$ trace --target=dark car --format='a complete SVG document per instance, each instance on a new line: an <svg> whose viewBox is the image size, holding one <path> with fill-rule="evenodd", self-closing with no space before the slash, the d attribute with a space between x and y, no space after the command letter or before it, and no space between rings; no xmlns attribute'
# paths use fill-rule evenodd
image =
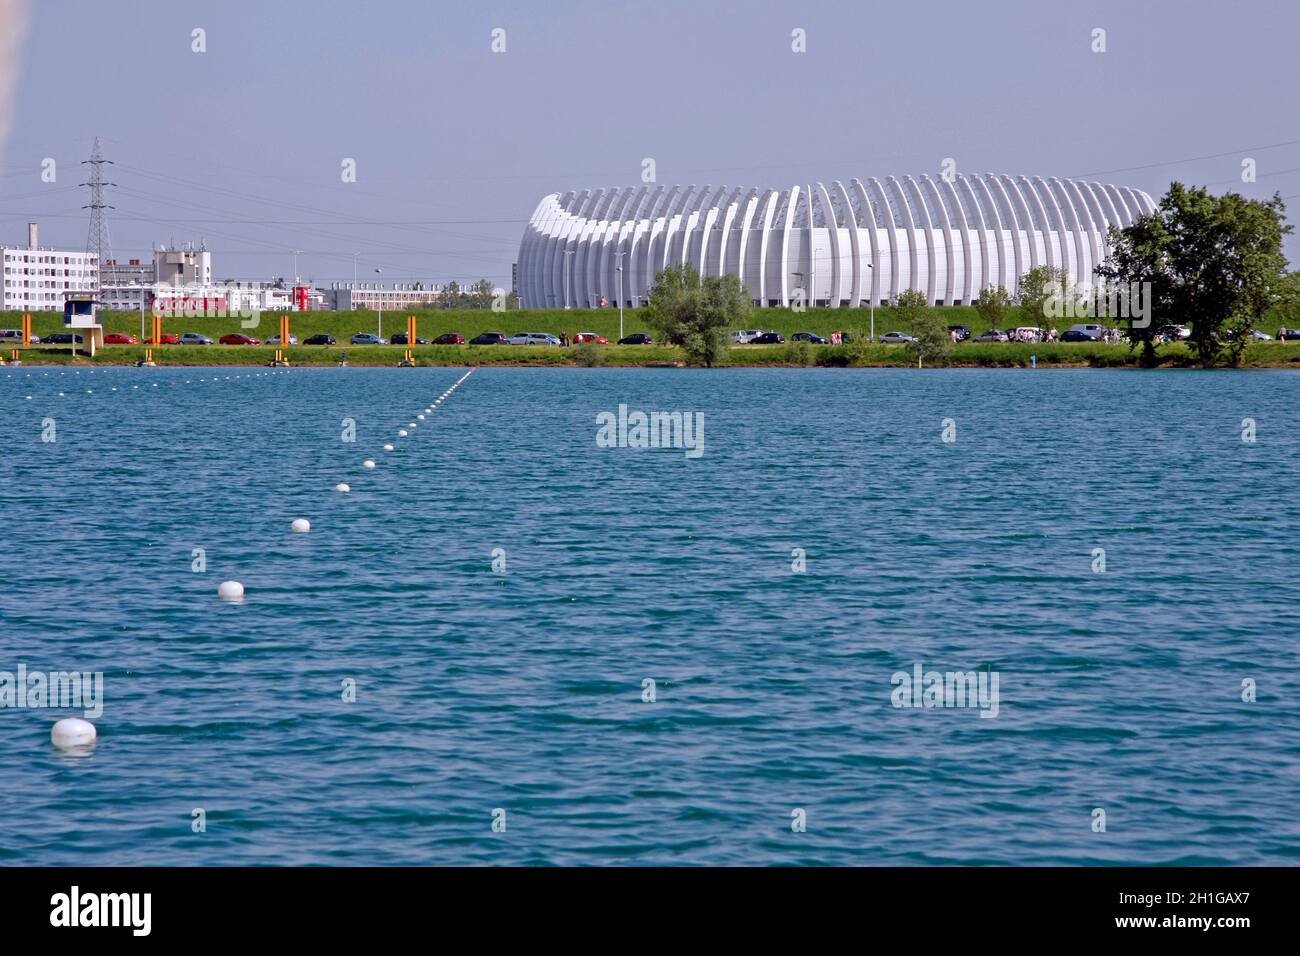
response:
<svg viewBox="0 0 1300 956"><path fill-rule="evenodd" d="M42 344L72 344L75 338L76 344L81 344L85 341L80 334L66 333L54 333L42 339Z"/></svg>
<svg viewBox="0 0 1300 956"><path fill-rule="evenodd" d="M321 333L312 336L306 339L304 345L311 345L332 346L337 344L337 340L332 335Z"/></svg>
<svg viewBox="0 0 1300 956"><path fill-rule="evenodd" d="M791 336L792 341L806 341L812 344L828 344L828 340L816 334L808 332L798 332Z"/></svg>
<svg viewBox="0 0 1300 956"><path fill-rule="evenodd" d="M623 338L619 339L617 344L622 345L649 345L653 344L652 338L649 334L643 333L633 333Z"/></svg>
<svg viewBox="0 0 1300 956"><path fill-rule="evenodd" d="M433 344L438 345L460 345L465 344L465 339L460 335L456 333L444 333L433 340Z"/></svg>
<svg viewBox="0 0 1300 956"><path fill-rule="evenodd" d="M1060 342L1099 342L1100 338L1081 330L1069 330L1061 335Z"/></svg>
<svg viewBox="0 0 1300 956"><path fill-rule="evenodd" d="M484 332L470 340L469 344L476 345L502 345L506 344L506 336L498 332Z"/></svg>
<svg viewBox="0 0 1300 956"><path fill-rule="evenodd" d="M773 344L780 344L784 342L783 336L778 332L766 332L751 340L750 344L768 345Z"/></svg>
<svg viewBox="0 0 1300 956"><path fill-rule="evenodd" d="M949 325L948 329L950 333L957 332L957 341L964 341L970 337L971 331L969 327L965 325Z"/></svg>
<svg viewBox="0 0 1300 956"><path fill-rule="evenodd" d="M408 345L407 333L398 333L390 336L390 345ZM420 345L428 344L425 339L416 335L415 344Z"/></svg>
<svg viewBox="0 0 1300 956"><path fill-rule="evenodd" d="M1293 341L1300 340L1300 328L1288 328L1284 327L1279 329L1277 337L1278 341Z"/></svg>

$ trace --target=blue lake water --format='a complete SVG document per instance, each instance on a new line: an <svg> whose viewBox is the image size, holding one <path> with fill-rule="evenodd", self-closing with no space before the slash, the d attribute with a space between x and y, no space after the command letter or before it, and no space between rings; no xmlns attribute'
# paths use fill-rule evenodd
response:
<svg viewBox="0 0 1300 956"><path fill-rule="evenodd" d="M0 669L103 671L105 698L91 755L68 756L50 746L50 726L78 710L0 709L0 864L1295 864L1300 861L1300 520L1296 475L1300 373L1284 372L480 369L405 439L395 437L465 369L0 369ZM705 451L598 447L596 415L629 410L702 412ZM921 668L999 676L999 709L894 707L892 675ZM219 582L243 581L244 604L218 600ZM294 517L311 519L311 534L289 533ZM342 441L344 418L356 421L356 443Z"/></svg>

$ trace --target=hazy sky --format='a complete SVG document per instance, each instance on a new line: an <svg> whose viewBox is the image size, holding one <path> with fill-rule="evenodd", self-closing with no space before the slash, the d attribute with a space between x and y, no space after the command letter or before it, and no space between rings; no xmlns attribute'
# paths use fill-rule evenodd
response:
<svg viewBox="0 0 1300 956"><path fill-rule="evenodd" d="M87 225L84 160L97 133L112 160L109 223L116 258L145 256L153 242L207 240L219 278L291 275L297 248L300 273L319 282L352 278L355 252L362 278L464 280L485 276L506 285L524 224L543 194L567 189L639 183L643 157L655 159L658 182L773 186L890 174L936 175L945 156L961 171L1093 177L1161 194L1173 178L1262 198L1279 190L1300 213L1300 2L1123 2L713 2L594 3L575 0L458 5L417 0L224 2L31 0L0 162L0 242L23 243L28 219L40 219L43 244L84 249ZM0 40L15 33L8 2L0 7ZM791 52L791 30L806 30L807 53ZM1256 183L1240 182L1245 157L1256 159ZM343 159L356 159L356 183L341 182ZM1106 30L1106 53L1092 53L1094 27ZM56 182L40 181L46 157L57 160ZM193 29L205 30L207 53L192 52ZM491 52L493 29L505 29L505 53ZM1300 262L1300 240L1292 236L1286 251Z"/></svg>

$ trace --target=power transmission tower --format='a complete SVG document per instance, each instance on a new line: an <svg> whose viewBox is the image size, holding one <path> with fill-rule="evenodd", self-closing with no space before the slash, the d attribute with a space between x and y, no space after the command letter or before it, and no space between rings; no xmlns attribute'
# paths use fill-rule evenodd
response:
<svg viewBox="0 0 1300 956"><path fill-rule="evenodd" d="M116 184L104 181L102 166L113 162L102 157L99 137L94 138L91 158L81 163L92 167L90 181L80 185L91 187L91 203L81 208L91 210L91 214L86 251L97 255L96 292L100 292L103 286L102 279L105 262L112 257L110 236L104 210L115 208L104 202L104 186L116 186Z"/></svg>

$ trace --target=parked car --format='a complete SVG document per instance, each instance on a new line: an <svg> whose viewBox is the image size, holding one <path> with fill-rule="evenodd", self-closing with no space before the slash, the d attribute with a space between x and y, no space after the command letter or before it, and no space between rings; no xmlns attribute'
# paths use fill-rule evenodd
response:
<svg viewBox="0 0 1300 956"><path fill-rule="evenodd" d="M1279 341L1293 341L1300 340L1300 329L1283 327L1279 329L1277 337Z"/></svg>
<svg viewBox="0 0 1300 956"><path fill-rule="evenodd" d="M1191 331L1187 326L1181 325L1167 325L1159 327L1156 331L1158 335L1163 336L1167 339L1172 341L1177 340L1185 340L1191 338Z"/></svg>
<svg viewBox="0 0 1300 956"><path fill-rule="evenodd" d="M281 343L279 335L273 336L265 340L264 344L270 346L279 346ZM291 334L289 337L289 345L298 345L299 342L296 336Z"/></svg>
<svg viewBox="0 0 1300 956"><path fill-rule="evenodd" d="M879 336L879 342L883 344L905 344L914 341L913 337L904 333L898 332L889 332Z"/></svg>
<svg viewBox="0 0 1300 956"><path fill-rule="evenodd" d="M617 344L624 345L649 345L653 344L652 337L646 333L633 333L623 338L619 339Z"/></svg>
<svg viewBox="0 0 1300 956"><path fill-rule="evenodd" d="M547 333L525 332L511 336L507 341L509 345L560 345L560 340L555 336Z"/></svg>
<svg viewBox="0 0 1300 956"><path fill-rule="evenodd" d="M135 337L126 333L107 333L104 338L104 345L137 345L139 340Z"/></svg>
<svg viewBox="0 0 1300 956"><path fill-rule="evenodd" d="M1099 324L1091 323L1073 324L1068 331L1082 331L1096 338L1100 339L1105 332L1105 327Z"/></svg>
<svg viewBox="0 0 1300 956"><path fill-rule="evenodd" d="M595 344L610 344L607 338L600 336L593 332L579 332L574 335L573 340L574 344L586 343Z"/></svg>
<svg viewBox="0 0 1300 956"><path fill-rule="evenodd" d="M219 343L225 345L261 345L260 340L241 333L230 333L220 337Z"/></svg>
<svg viewBox="0 0 1300 956"><path fill-rule="evenodd" d="M752 329L750 330L738 330L731 333L732 340L734 344L750 344L754 339L763 334L763 330Z"/></svg>
<svg viewBox="0 0 1300 956"><path fill-rule="evenodd" d="M470 340L469 344L476 345L498 345L507 344L507 339L504 334L497 332L484 332Z"/></svg>
<svg viewBox="0 0 1300 956"><path fill-rule="evenodd" d="M1091 334L1089 332L1076 328L1072 328L1061 335L1060 342L1100 342L1100 336Z"/></svg>
<svg viewBox="0 0 1300 956"><path fill-rule="evenodd" d="M433 340L433 345L463 345L467 341L459 333L449 332L440 335Z"/></svg>
<svg viewBox="0 0 1300 956"><path fill-rule="evenodd" d="M72 344L75 338L76 344L83 344L84 340L80 334L66 333L54 333L42 339L42 344Z"/></svg>
<svg viewBox="0 0 1300 956"><path fill-rule="evenodd" d="M947 326L950 333L957 332L957 341L964 341L971 337L971 331L969 326L959 324Z"/></svg>
<svg viewBox="0 0 1300 956"><path fill-rule="evenodd" d="M780 344L784 342L784 337L778 332L766 332L751 340L751 344L765 345L776 344Z"/></svg>
<svg viewBox="0 0 1300 956"><path fill-rule="evenodd" d="M1251 335L1252 339L1259 341L1270 341L1274 338L1268 334L1258 330L1252 330Z"/></svg>
<svg viewBox="0 0 1300 956"><path fill-rule="evenodd" d="M350 340L350 344L355 345L381 345L385 344L383 339L374 333L364 332L360 332L353 335Z"/></svg>
<svg viewBox="0 0 1300 956"><path fill-rule="evenodd" d="M828 340L825 338L810 332L796 332L791 337L792 341L806 341L812 344L828 344Z"/></svg>
<svg viewBox="0 0 1300 956"><path fill-rule="evenodd" d="M186 332L181 335L179 339L179 344L186 345L209 345L213 344L212 339L199 333L191 332Z"/></svg>
<svg viewBox="0 0 1300 956"><path fill-rule="evenodd" d="M408 345L407 333L396 333L390 337L390 345ZM415 344L420 345L428 344L424 338L416 336Z"/></svg>
<svg viewBox="0 0 1300 956"><path fill-rule="evenodd" d="M978 336L974 337L973 341L978 342L993 342L1004 343L1008 341L1008 336L999 330L995 329L991 329Z"/></svg>
<svg viewBox="0 0 1300 956"><path fill-rule="evenodd" d="M180 337L174 333L163 333L160 337L160 344L167 345L171 345L180 344Z"/></svg>
<svg viewBox="0 0 1300 956"><path fill-rule="evenodd" d="M322 333L318 333L307 338L304 343L306 345L331 346L337 344L334 336Z"/></svg>

